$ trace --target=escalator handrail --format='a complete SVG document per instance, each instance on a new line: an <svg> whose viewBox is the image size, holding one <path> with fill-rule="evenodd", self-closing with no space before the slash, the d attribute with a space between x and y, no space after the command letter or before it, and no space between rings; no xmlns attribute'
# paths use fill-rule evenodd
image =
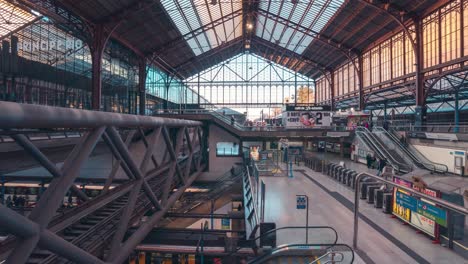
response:
<svg viewBox="0 0 468 264"><path fill-rule="evenodd" d="M290 229L329 229L333 231L335 235L335 241L329 245L336 245L338 240L338 236L337 232L333 227L327 226L284 226L286 227L281 227L270 230L254 238L248 240L249 242L254 243L258 240L277 231L281 230ZM242 249L242 247L238 247L235 251L231 252L228 256L230 256L236 253L240 250ZM255 246L253 247L256 247L256 243Z"/></svg>
<svg viewBox="0 0 468 264"><path fill-rule="evenodd" d="M395 135L389 133L388 131L381 127L375 127L374 130L383 133L392 140L392 142L396 145L412 159L417 165L419 164L425 168L429 170L431 170L435 171L435 166L432 164L424 163L420 161L418 157L416 157L413 153L409 151L409 149L405 147L400 143L398 139L396 139ZM431 169L427 167L431 165L432 165L432 169Z"/></svg>
<svg viewBox="0 0 468 264"><path fill-rule="evenodd" d="M369 136L365 133L361 131L356 131L356 134L365 141L367 141L366 144L371 146L368 146L372 148L373 148L376 153L379 157L380 158L384 158L391 161L389 164L397 171L399 172L402 171L400 167L398 162L394 162L392 158L391 160L388 156L392 156L389 153L385 153L381 150L383 149L379 147L374 143L373 143Z"/></svg>
<svg viewBox="0 0 468 264"><path fill-rule="evenodd" d="M421 154L419 154L420 157L414 153L418 150L415 150L411 148L410 149L410 145L406 146L404 146L394 134L390 133L382 127L376 127L375 129L385 134L392 139L392 141L411 158L417 163L418 163L425 168L431 171L437 172L444 173L448 172L448 168L447 165L434 162L431 161L426 158ZM429 162L424 162L420 159L423 158L427 160ZM432 166L432 169L427 167L429 167ZM439 169L441 167L444 169Z"/></svg>
<svg viewBox="0 0 468 264"><path fill-rule="evenodd" d="M393 167L398 171L401 172L411 172L412 170L412 166L406 165L399 162L393 157L381 143L367 128L363 127L357 127L355 132L360 132L363 134L367 136L371 139L373 139L369 141L378 149L382 152L387 160L391 161ZM396 168L393 166L394 165L396 165Z"/></svg>
<svg viewBox="0 0 468 264"><path fill-rule="evenodd" d="M324 247L324 250L328 250L336 246L344 247L348 248L351 253L352 257L350 263L353 263L355 258L354 250L348 245L344 244L339 244L335 243L333 244L291 244L279 245L281 246L275 248L271 251L248 262L249 264L262 263L264 263L260 261L262 261L266 258L271 257L278 253L286 251L294 250L294 248L299 249L301 249L301 247Z"/></svg>

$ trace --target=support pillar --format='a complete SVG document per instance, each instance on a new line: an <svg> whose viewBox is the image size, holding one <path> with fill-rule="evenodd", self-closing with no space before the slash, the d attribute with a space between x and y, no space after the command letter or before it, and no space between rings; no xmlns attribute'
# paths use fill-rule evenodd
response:
<svg viewBox="0 0 468 264"><path fill-rule="evenodd" d="M383 117L384 122L388 121L387 120L387 101L384 101Z"/></svg>
<svg viewBox="0 0 468 264"><path fill-rule="evenodd" d="M415 92L416 97L415 118L415 126L419 127L423 126L426 120L426 116L425 95L424 83L422 71L423 67L423 55L422 38L423 40L422 33L422 27L420 19L415 19L414 22L416 34L415 53L416 76L415 85L416 83Z"/></svg>
<svg viewBox="0 0 468 264"><path fill-rule="evenodd" d="M138 85L139 95L139 114L141 115L145 115L146 113L146 80L147 76L146 63L146 59L142 57L139 61L139 81Z"/></svg>
<svg viewBox="0 0 468 264"><path fill-rule="evenodd" d="M459 131L459 92L457 88L455 91L455 101L454 118L455 125L454 128L454 133L458 133Z"/></svg>
<svg viewBox="0 0 468 264"><path fill-rule="evenodd" d="M101 108L102 84L102 60L104 51L109 35L106 33L103 25L97 24L93 29L93 34L92 39L90 44L90 48L92 60L92 110L97 110L98 112Z"/></svg>
<svg viewBox="0 0 468 264"><path fill-rule="evenodd" d="M365 108L364 92L363 89L364 89L363 82L363 70L362 72L363 66L363 59L361 55L359 55L358 58L359 71L358 74L358 92L359 90L358 97L359 95L358 104L358 110L363 111Z"/></svg>
<svg viewBox="0 0 468 264"><path fill-rule="evenodd" d="M335 107L334 96L335 98L334 85L334 72L332 71L330 71L330 102L331 111L335 111L336 110Z"/></svg>

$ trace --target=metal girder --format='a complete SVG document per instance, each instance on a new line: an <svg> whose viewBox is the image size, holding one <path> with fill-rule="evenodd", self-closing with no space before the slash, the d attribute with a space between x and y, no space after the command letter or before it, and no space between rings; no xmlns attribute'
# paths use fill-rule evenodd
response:
<svg viewBox="0 0 468 264"><path fill-rule="evenodd" d="M180 72L185 66L194 64L195 63L201 63L201 61L208 59L217 55L226 49L237 45L242 42L242 38L238 36L238 38L232 40L213 49L200 55L195 57L176 66L174 66L178 74L182 74ZM242 48L242 45L239 46ZM204 67L207 68L209 67Z"/></svg>
<svg viewBox="0 0 468 264"><path fill-rule="evenodd" d="M142 116L85 110L25 104L0 101L0 128L56 128L60 127L75 128L95 128L103 126L128 127L139 127L154 128L159 126L176 127L188 127L199 126L203 123L196 121L178 119L171 119L158 117Z"/></svg>
<svg viewBox="0 0 468 264"><path fill-rule="evenodd" d="M315 69L320 70L324 70L328 69L328 66L320 64L320 63L314 61L307 58L302 57L298 54L294 52L265 40L258 37L253 37L252 40L253 43L256 43L263 46L273 50L279 50L285 54L286 54L286 56L294 58L300 60L304 62Z"/></svg>
<svg viewBox="0 0 468 264"><path fill-rule="evenodd" d="M310 36L319 41L334 48L342 53L347 57L351 55L354 51L350 48L341 43L338 43L334 40L322 34L311 29L283 18L277 15L261 9L258 9L257 13L273 20L285 26L290 26L295 27L297 31ZM359 52L354 53L358 54Z"/></svg>
<svg viewBox="0 0 468 264"><path fill-rule="evenodd" d="M154 50L147 53L148 55L152 54L152 56L158 57L164 54L172 48L177 47L181 43L185 43L186 39L193 38L201 34L205 33L208 29L213 29L217 26L223 24L228 20L230 20L242 15L242 10L238 10L236 11L204 25L185 34L180 36L175 39L170 41Z"/></svg>
<svg viewBox="0 0 468 264"><path fill-rule="evenodd" d="M202 151L199 123L190 121L107 113L54 107L25 105L13 103L0 102L0 130L8 130L8 134L25 145L27 150L36 151L41 164L55 176L28 218L19 215L12 210L0 205L0 225L7 228L7 232L17 237L7 245L12 249L6 263L26 263L35 247L50 252L48 260L56 258L55 254L75 263L105 263L92 254L94 249L83 247L81 239L92 239L87 241L104 247L109 246L107 241L113 240L108 256L112 263L120 263L128 256L139 241L147 234L146 227L141 228L120 247L124 236L129 225L150 210L151 205L157 208L150 220L152 224L151 229L158 222L202 171L201 159L197 160L196 170L192 175L188 175L192 170L192 159L196 159ZM80 205L76 208L58 215L57 208L62 205L64 198L75 185L75 180L97 144L102 140L108 145L109 154L114 155L129 177L128 181L104 192ZM39 149L29 146L30 141L22 141L25 131L31 132L36 130L43 134L39 128L56 129L78 129L87 131L69 154L60 169L50 162ZM109 210L108 205L117 206L113 203L127 196L129 200L127 205L117 209L109 216L100 222L104 221L102 227L109 227L108 221L116 222L120 218L116 228L106 229L105 238L97 233L99 224L89 230L87 236L67 241L59 236L67 236L67 232L78 220L92 215L100 210ZM167 131L166 126L179 129L177 144L171 151L171 164L161 162L151 170L150 164L155 151L160 150L157 142L163 129ZM145 155L131 155L127 146L132 140L134 133L140 131L142 127L152 131L149 135ZM159 205L159 198L168 192L160 187L166 178L173 178L176 172L183 178L181 186L167 198L163 206ZM189 149L189 158L180 155L180 149L185 136ZM129 131L125 144L116 127ZM133 143L144 147L143 139L137 137ZM112 185L112 179L106 179L106 186ZM35 119L44 119L42 126L40 121ZM166 184L173 184L166 179ZM194 140L199 135L200 140ZM110 173L109 178L114 177Z"/></svg>
<svg viewBox="0 0 468 264"><path fill-rule="evenodd" d="M20 5L20 7L26 10L32 9L37 11L56 21L61 24L70 26L74 33L83 38L87 40L90 36L89 29L84 21L79 17L72 13L67 11L63 8L57 8L57 2L52 0L5 0L8 2L16 6ZM60 13L56 10L60 9Z"/></svg>
<svg viewBox="0 0 468 264"><path fill-rule="evenodd" d="M74 151L69 155L62 168L63 177L54 178L45 192L29 216L29 219L37 224L39 229L46 228L52 218L57 210L63 203L63 199L76 178L79 174L81 168L93 150L97 142L104 131L104 127L99 127L83 138L83 144L75 146L76 154L75 158ZM7 259L7 263L25 263L36 246L39 241L39 234L18 240L17 245Z"/></svg>

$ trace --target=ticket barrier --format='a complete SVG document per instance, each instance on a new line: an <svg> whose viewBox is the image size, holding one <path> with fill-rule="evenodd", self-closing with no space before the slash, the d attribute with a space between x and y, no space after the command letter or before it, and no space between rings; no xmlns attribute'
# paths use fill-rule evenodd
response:
<svg viewBox="0 0 468 264"><path fill-rule="evenodd" d="M379 186L382 184L379 184L374 181L371 181L369 178L369 180L365 182L361 182L360 185L360 199L365 200L367 200L367 196L368 186Z"/></svg>
<svg viewBox="0 0 468 264"><path fill-rule="evenodd" d="M327 174L328 176L332 176L334 169L337 165L338 164L331 163L326 166L328 166L327 169Z"/></svg>
<svg viewBox="0 0 468 264"><path fill-rule="evenodd" d="M314 170L317 172L322 172L322 160L316 160L316 165Z"/></svg>
<svg viewBox="0 0 468 264"><path fill-rule="evenodd" d="M346 179L347 175L352 171L349 169L344 169L341 173L339 177L339 182L345 184Z"/></svg>
<svg viewBox="0 0 468 264"><path fill-rule="evenodd" d="M376 190L374 194L374 207L377 208L383 208L384 200L384 195L387 194L391 194L390 192L386 192L385 190L378 189L380 190Z"/></svg>
<svg viewBox="0 0 468 264"><path fill-rule="evenodd" d="M332 178L336 179L336 175L338 174L338 170L343 167L339 166L341 165L338 165L334 166L334 168L331 177L332 175Z"/></svg>
<svg viewBox="0 0 468 264"><path fill-rule="evenodd" d="M375 200L375 195L376 191L380 189L382 187L381 183L380 185L374 186L373 185L367 186L367 203L372 204L374 204Z"/></svg>
<svg viewBox="0 0 468 264"><path fill-rule="evenodd" d="M383 199L382 212L384 212L386 214L391 214L392 210L393 202L393 193L384 193L383 195Z"/></svg>
<svg viewBox="0 0 468 264"><path fill-rule="evenodd" d="M345 168L341 166L339 166L339 168L337 170L336 174L334 175L334 179L338 181L342 172L346 169Z"/></svg>
<svg viewBox="0 0 468 264"><path fill-rule="evenodd" d="M353 189L355 189L355 181L357 174L357 172L353 171L348 175L347 186L348 186L352 188Z"/></svg>

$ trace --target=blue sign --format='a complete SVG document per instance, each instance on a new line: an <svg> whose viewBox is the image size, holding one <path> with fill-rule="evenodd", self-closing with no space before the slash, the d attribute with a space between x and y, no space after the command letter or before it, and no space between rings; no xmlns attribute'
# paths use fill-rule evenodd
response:
<svg viewBox="0 0 468 264"><path fill-rule="evenodd" d="M228 218L222 218L221 221L221 229L224 230L229 230L230 228L230 219Z"/></svg>
<svg viewBox="0 0 468 264"><path fill-rule="evenodd" d="M445 227L447 227L447 215L446 211L440 208L428 203L422 201L418 201L417 213L422 215L428 218Z"/></svg>
<svg viewBox="0 0 468 264"><path fill-rule="evenodd" d="M401 192L396 192L396 203L404 207L405 208L409 209L412 211L417 211L418 200L413 197Z"/></svg>
<svg viewBox="0 0 468 264"><path fill-rule="evenodd" d="M306 209L307 207L307 196L305 195L297 195L296 198L296 208L299 209Z"/></svg>

